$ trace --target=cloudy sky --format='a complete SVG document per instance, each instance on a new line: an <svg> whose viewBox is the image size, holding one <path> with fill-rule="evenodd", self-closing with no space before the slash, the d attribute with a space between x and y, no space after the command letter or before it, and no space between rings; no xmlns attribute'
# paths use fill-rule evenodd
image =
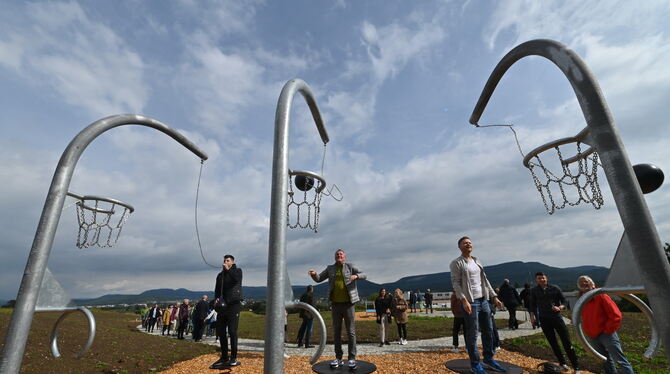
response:
<svg viewBox="0 0 670 374"><path fill-rule="evenodd" d="M0 298L15 298L55 166L65 147L81 129L100 118L119 113L140 113L172 125L207 152L200 189L199 226L205 259L218 266L224 254L233 253L244 270L246 285L266 285L273 128L277 100L284 82L296 77L307 81L315 94L330 134L323 173L328 183L337 185L345 197L339 202L324 196L319 233L292 229L288 235L289 274L294 284L308 284L307 270L331 264L334 248L346 248L350 261L359 265L373 282L386 282L410 275L446 271L450 261L457 256L456 239L465 234L473 238L478 256L488 265L512 261L537 261L554 266L609 265L623 230L609 187L601 170L605 206L598 211L585 204L547 215L511 132L506 127L476 129L467 122L486 79L500 58L518 43L537 38L555 39L571 47L583 58L598 79L633 164L650 162L670 171L669 125L665 111L670 100L670 6L667 2L561 1L421 1L303 1L217 1L5 2L0 19ZM135 293L154 288L212 289L216 271L201 260L194 224L194 207L200 159L164 135L143 127L129 126L104 133L87 148L76 168L69 191L117 198L136 207L115 248L76 249L76 213L72 198L65 203L48 267L72 297L93 297L109 293ZM513 66L499 85L480 123L514 123L523 152L554 139L574 135L586 125L568 82L555 66L542 58L526 58ZM320 171L323 148L304 100L298 95L292 108L289 164L292 169ZM670 196L666 186L646 197L663 241L670 241Z"/></svg>

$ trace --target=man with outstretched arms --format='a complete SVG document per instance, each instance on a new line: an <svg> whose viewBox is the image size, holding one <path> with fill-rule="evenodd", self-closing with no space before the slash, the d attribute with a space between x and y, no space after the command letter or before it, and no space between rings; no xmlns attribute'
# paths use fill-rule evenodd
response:
<svg viewBox="0 0 670 374"><path fill-rule="evenodd" d="M335 253L335 263L329 266L319 274L311 268L308 273L317 284L327 279L329 282L329 299L331 303L334 338L334 343L336 358L330 365L334 368L344 365L341 337L342 321L344 321L348 337L348 361L347 366L351 369L356 368L356 359L355 312L355 303L359 301L356 281L366 279L366 277L355 265L346 262L346 255L343 249L338 249Z"/></svg>
<svg viewBox="0 0 670 374"><path fill-rule="evenodd" d="M495 352L494 348L493 333L490 302L494 302L497 307L502 307L502 303L498 299L494 290L486 276L483 266L476 257L472 256L473 244L469 237L463 237L458 240L458 246L462 255L452 261L450 266L452 285L457 298L461 301L464 314L466 348L470 359L471 371L476 374L487 374L484 368L505 373L506 369L493 358ZM477 334L480 328L484 359L480 360L479 351L477 347Z"/></svg>
<svg viewBox="0 0 670 374"><path fill-rule="evenodd" d="M219 338L221 349L221 358L210 366L211 369L220 369L241 365L237 358L237 353L238 339L237 332L241 308L242 294L242 270L236 266L234 256L228 254L224 256L223 268L221 272L217 275L215 287L215 309L217 312L217 334ZM230 356L229 358L228 351L227 333L230 338Z"/></svg>

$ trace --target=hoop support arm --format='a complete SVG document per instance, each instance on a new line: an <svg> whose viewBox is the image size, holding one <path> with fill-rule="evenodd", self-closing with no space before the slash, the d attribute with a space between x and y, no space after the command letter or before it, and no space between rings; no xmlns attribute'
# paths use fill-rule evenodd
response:
<svg viewBox="0 0 670 374"><path fill-rule="evenodd" d="M646 317L650 324L651 328L651 334L650 343L643 355L645 358L650 359L654 357L660 348L660 340L657 328L656 328L652 311L647 304L646 304L632 293L646 292L642 287L620 287L610 288L604 287L592 290L582 295L575 304L572 314L572 319L578 340L585 347L587 352L596 358L605 361L606 357L596 350L590 343L586 337L582 328L582 322L581 313L584 306L594 297L601 294L615 294L628 300L640 309Z"/></svg>
<svg viewBox="0 0 670 374"><path fill-rule="evenodd" d="M485 85L469 120L472 125L477 124L495 88L507 70L517 61L524 57L534 55L543 57L554 63L564 74L569 81L577 98L588 128L588 144L595 148L598 154L613 195L622 223L629 236L635 264L639 270L652 307L657 314L664 316L670 315L670 300L667 296L667 290L670 285L670 267L657 231L638 183L628 156L596 79L586 65L576 53L560 43L546 39L538 39L523 43L514 48L503 57L494 69ZM664 346L670 347L670 319L662 318L654 321L659 330ZM670 359L670 349L666 349L666 358Z"/></svg>
<svg viewBox="0 0 670 374"><path fill-rule="evenodd" d="M312 316L318 320L321 331L319 345L316 351L309 360L310 364L315 364L320 357L325 347L327 338L326 336L327 330L323 318L316 308L306 303L298 301L284 303L286 308L300 308L305 310L309 312Z"/></svg>
<svg viewBox="0 0 670 374"><path fill-rule="evenodd" d="M291 106L296 92L300 92L308 104L321 139L326 144L329 140L328 133L312 92L308 85L302 79L292 79L285 84L278 99L275 120L270 217L268 259L267 294L267 313L265 321L265 344L264 373L269 374L280 373L284 371L284 363L283 352L284 348L283 325L284 300L285 296L283 287L285 283L286 263L286 237L288 190L288 134Z"/></svg>
<svg viewBox="0 0 670 374"><path fill-rule="evenodd" d="M40 288L65 200L72 176L78 160L85 149L96 137L110 129L125 125L142 125L161 131L175 140L203 160L208 158L207 154L184 136L169 126L154 119L138 115L124 114L107 117L94 122L76 135L64 151L56 168L36 232L16 299L16 305L7 332L0 367L0 374L15 374L19 372Z"/></svg>

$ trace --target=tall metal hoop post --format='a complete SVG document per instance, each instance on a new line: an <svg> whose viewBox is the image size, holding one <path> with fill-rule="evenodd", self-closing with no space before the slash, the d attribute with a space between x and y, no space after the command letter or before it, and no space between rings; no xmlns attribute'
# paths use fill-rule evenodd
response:
<svg viewBox="0 0 670 374"><path fill-rule="evenodd" d="M552 40L538 39L520 44L503 57L491 74L482 92L470 118L470 123L476 125L502 76L517 61L524 57L534 55L545 57L559 67L569 81L576 95L586 121L589 132L585 142L595 148L599 155L619 213L626 232L629 237L636 266L639 270L652 307L656 316L670 316L670 300L667 296L667 290L670 285L670 266L665 255L659 236L636 178L633 169L597 81L586 65L576 53L562 44ZM670 347L670 318L654 318L665 347ZM670 360L670 349L665 350L666 357Z"/></svg>
<svg viewBox="0 0 670 374"><path fill-rule="evenodd" d="M70 143L62 155L55 171L40 219L17 296L15 308L8 328L0 366L0 373L14 374L19 372L40 288L45 271L62 210L71 179L77 162L86 147L98 136L108 130L123 125L140 125L149 127L165 133L202 159L208 159L207 154L201 150L188 139L167 125L154 119L138 115L126 114L107 117L93 123L81 131Z"/></svg>
<svg viewBox="0 0 670 374"><path fill-rule="evenodd" d="M295 93L299 92L305 99L311 112L322 141L326 144L329 140L328 134L313 94L307 84L299 79L292 79L285 84L278 100L275 121L270 220L268 260L267 294L267 313L265 321L265 342L264 373L269 374L284 373L284 346L283 315L286 302L284 288L286 265L286 244L288 187L288 136L290 111Z"/></svg>

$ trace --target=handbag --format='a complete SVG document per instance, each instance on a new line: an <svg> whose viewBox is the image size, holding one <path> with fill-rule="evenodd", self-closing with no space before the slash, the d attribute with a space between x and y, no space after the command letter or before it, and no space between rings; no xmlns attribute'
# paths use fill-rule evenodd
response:
<svg viewBox="0 0 670 374"><path fill-rule="evenodd" d="M560 374L564 373L562 367L552 362L544 362L539 364L538 364L536 368L538 371L538 373L553 374Z"/></svg>

